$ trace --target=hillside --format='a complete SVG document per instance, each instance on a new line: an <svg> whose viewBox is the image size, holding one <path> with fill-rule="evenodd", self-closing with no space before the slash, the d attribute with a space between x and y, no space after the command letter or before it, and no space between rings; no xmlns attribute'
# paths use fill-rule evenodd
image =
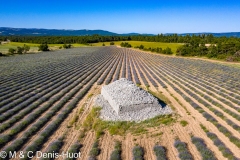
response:
<svg viewBox="0 0 240 160"><path fill-rule="evenodd" d="M50 29L30 28L18 28L4 27L0 27L0 36L18 35L25 36L77 36L92 35L99 34L97 35L110 36L124 36L143 35L152 36L155 34L150 34L146 33L142 34L138 33L131 33L121 34L103 30L91 30L83 29L79 30L61 29ZM207 32L203 33L182 33L177 35L182 35L184 36L188 34L191 35L196 34L194 35L205 34L211 34L215 36L216 37L220 37L224 36L229 37L240 37L240 32L234 32L218 33L214 33ZM169 35L174 34L176 33L166 33L163 35ZM160 30L159 34L161 32Z"/></svg>
<svg viewBox="0 0 240 160"><path fill-rule="evenodd" d="M47 29L29 28L14 28L4 27L0 27L0 35L31 35L38 36L36 35L43 36L51 36L55 35L64 36L71 36L88 35L92 35L96 34L103 35L117 35L117 34L112 32L101 30L85 30L87 29L79 30L73 30L55 29Z"/></svg>
<svg viewBox="0 0 240 160"><path fill-rule="evenodd" d="M16 28L4 27L0 27L0 37L1 35L6 36L12 35L31 36L77 36L92 35L99 34L97 35L109 36L120 35L124 36L133 35L139 35L139 33L134 33L118 34L116 33L103 30L91 30L83 29L79 30L61 29L50 29L32 28ZM152 34L143 34L146 35L154 35Z"/></svg>
<svg viewBox="0 0 240 160"><path fill-rule="evenodd" d="M231 32L217 33L206 32L202 33L184 33L179 35L183 35L184 36L188 34L188 35L192 35L195 34L193 35L207 34L211 34L215 37L224 37L222 36L229 37L240 37L240 32Z"/></svg>

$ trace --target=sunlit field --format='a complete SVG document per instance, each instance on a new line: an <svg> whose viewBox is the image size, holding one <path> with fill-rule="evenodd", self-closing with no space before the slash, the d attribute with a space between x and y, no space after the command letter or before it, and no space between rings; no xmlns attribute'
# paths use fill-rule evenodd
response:
<svg viewBox="0 0 240 160"><path fill-rule="evenodd" d="M127 42L133 46L131 47L134 47L142 45L146 48L150 48L149 47L153 48L162 47L160 48L164 49L168 47L172 49L171 50L174 52L172 53L176 53L177 48L182 45L184 44L180 43L170 43L154 42L138 41L117 41L119 42L114 42L115 45L119 45L123 42ZM98 43L94 43L91 45L96 46L102 46L103 44L103 43L107 46L111 45L110 44L110 42L100 42Z"/></svg>
<svg viewBox="0 0 240 160"><path fill-rule="evenodd" d="M38 52L38 46L41 44L31 43L27 43L15 42L11 42L9 43L0 45L0 52L3 53L8 53L9 48L13 48L16 49L19 45L19 47L23 47L24 45L25 44L29 46L30 46L30 51L28 52ZM59 49L60 46L63 46L63 44L48 44L50 50L55 50ZM73 47L80 47L85 46L87 45L81 44L72 44Z"/></svg>

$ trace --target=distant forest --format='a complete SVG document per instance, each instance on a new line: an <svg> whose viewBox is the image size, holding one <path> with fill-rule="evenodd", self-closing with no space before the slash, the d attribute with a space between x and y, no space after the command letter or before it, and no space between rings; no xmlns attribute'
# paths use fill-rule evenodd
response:
<svg viewBox="0 0 240 160"><path fill-rule="evenodd" d="M100 42L123 41L142 41L155 42L176 43L183 43L185 44L177 49L177 55L184 56L195 56L212 58L221 59L225 59L229 61L240 61L240 38L234 37L215 37L211 34L205 35L206 34L196 35L186 35L184 36L175 34L171 35L167 35L159 34L160 35L152 36L137 35L131 36L103 36L99 35L85 36L0 36L0 41L5 41L8 39L13 42L34 43L43 44L41 43L56 44L69 44L76 43L87 44Z"/></svg>

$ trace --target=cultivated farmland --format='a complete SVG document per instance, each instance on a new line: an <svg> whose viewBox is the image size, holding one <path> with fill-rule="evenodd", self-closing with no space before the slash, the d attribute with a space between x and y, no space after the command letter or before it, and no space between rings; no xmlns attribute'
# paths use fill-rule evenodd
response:
<svg viewBox="0 0 240 160"><path fill-rule="evenodd" d="M41 44L28 43L14 42L10 42L5 44L0 45L0 52L6 54L8 54L9 50L9 48L17 49L17 47L23 47L24 45L24 44L29 46L30 48L29 52L32 53L40 52L38 51L39 49L39 45ZM62 44L48 44L50 50L59 50L59 47L61 47L64 45ZM82 47L87 45L81 44L72 44L72 47Z"/></svg>
<svg viewBox="0 0 240 160"><path fill-rule="evenodd" d="M136 47L142 45L146 48L150 48L148 47L154 48L161 47L162 49L166 49L167 47L171 48L174 54L176 53L177 48L183 45L183 43L170 43L154 42L138 41L114 41L115 46L116 45L121 45L119 44L127 42L133 46L131 47ZM111 42L98 42L100 43L94 43L91 45L96 46L102 46L103 43L107 46L109 46Z"/></svg>
<svg viewBox="0 0 240 160"><path fill-rule="evenodd" d="M32 54L19 55L0 58L0 151L17 151L17 160L22 150L25 155L28 151L41 151L46 153L81 152L80 159L97 159L101 160L110 159L168 159L172 160L187 159L240 159L240 153L240 69L207 61L158 55L130 49L111 46L106 47L86 47ZM99 109L93 106L93 98L99 94L102 86L110 83L121 78L127 78L154 95L171 107L174 112L172 115L162 116L138 123L132 122L117 122L113 123L101 121L97 118ZM38 159L35 155L32 159ZM66 159L62 157L57 159Z"/></svg>

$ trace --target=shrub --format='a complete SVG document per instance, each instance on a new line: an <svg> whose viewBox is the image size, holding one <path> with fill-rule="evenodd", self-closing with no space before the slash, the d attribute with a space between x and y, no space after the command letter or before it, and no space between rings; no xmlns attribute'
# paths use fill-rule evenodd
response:
<svg viewBox="0 0 240 160"><path fill-rule="evenodd" d="M41 51L49 51L48 45L45 43L46 44L42 44L40 45L38 50Z"/></svg>
<svg viewBox="0 0 240 160"><path fill-rule="evenodd" d="M110 160L121 160L122 159L121 156L121 151L122 153L121 146L121 142L118 141L116 142L115 143L114 151L111 153Z"/></svg>
<svg viewBox="0 0 240 160"><path fill-rule="evenodd" d="M166 148L162 146L156 145L155 145L153 149L155 153L157 160L167 160L166 152Z"/></svg>
<svg viewBox="0 0 240 160"><path fill-rule="evenodd" d="M196 137L192 137L191 139L193 144L194 144L200 153L202 157L203 160L216 160L216 158L213 152L209 149L207 147L203 139Z"/></svg>
<svg viewBox="0 0 240 160"><path fill-rule="evenodd" d="M26 53L30 50L30 46L29 46L25 44L24 43L23 49L24 53Z"/></svg>
<svg viewBox="0 0 240 160"><path fill-rule="evenodd" d="M162 53L162 48L160 47L158 47L154 50L158 53Z"/></svg>
<svg viewBox="0 0 240 160"><path fill-rule="evenodd" d="M200 125L204 132L209 132L209 130L202 124L200 124Z"/></svg>
<svg viewBox="0 0 240 160"><path fill-rule="evenodd" d="M114 42L110 42L110 45L114 45Z"/></svg>
<svg viewBox="0 0 240 160"><path fill-rule="evenodd" d="M63 48L67 49L72 47L72 45L70 44L65 44L64 43Z"/></svg>
<svg viewBox="0 0 240 160"><path fill-rule="evenodd" d="M48 147L46 153L58 153L60 150L63 144L63 138L60 138L60 139L53 141ZM49 160L54 159L49 157L47 158L41 158L41 160Z"/></svg>
<svg viewBox="0 0 240 160"><path fill-rule="evenodd" d="M11 54L15 54L16 50L17 49L11 48L9 48L8 53Z"/></svg>
<svg viewBox="0 0 240 160"><path fill-rule="evenodd" d="M144 49L144 46L141 44L139 47L139 49Z"/></svg>
<svg viewBox="0 0 240 160"><path fill-rule="evenodd" d="M182 120L181 119L180 123L184 128L187 124L188 126L188 122L184 120Z"/></svg>
<svg viewBox="0 0 240 160"><path fill-rule="evenodd" d="M100 149L98 148L99 142L98 140L97 140L93 143L92 148L89 153L89 159L96 159L96 158L100 153Z"/></svg>
<svg viewBox="0 0 240 160"><path fill-rule="evenodd" d="M123 42L119 45L122 47L132 48L130 47L132 47L131 44L130 44L127 42Z"/></svg>
<svg viewBox="0 0 240 160"><path fill-rule="evenodd" d="M133 160L144 160L144 149L140 146L135 146L132 151L133 155Z"/></svg>
<svg viewBox="0 0 240 160"><path fill-rule="evenodd" d="M10 140L11 137L9 135L5 135L3 134L1 135L0 136L0 147Z"/></svg>
<svg viewBox="0 0 240 160"><path fill-rule="evenodd" d="M99 130L97 130L96 133L96 138L99 139L103 134L104 136L104 132Z"/></svg>
<svg viewBox="0 0 240 160"><path fill-rule="evenodd" d="M227 148L223 142L217 137L217 135L211 132L208 132L206 133L209 138L214 142L214 146L215 144L218 148L220 152L221 151L223 156L229 159L236 159L238 158L234 157L233 153L228 149L230 148Z"/></svg>
<svg viewBox="0 0 240 160"><path fill-rule="evenodd" d="M82 147L82 145L76 142L76 143L73 144L68 151L69 155L70 154L78 153L80 148ZM64 160L74 160L77 158L67 158Z"/></svg>
<svg viewBox="0 0 240 160"><path fill-rule="evenodd" d="M178 153L178 157L182 160L193 160L193 158L189 151L188 150L186 143L179 141L181 140L176 140L174 143L175 148L177 149L179 154Z"/></svg>
<svg viewBox="0 0 240 160"><path fill-rule="evenodd" d="M23 47L19 47L18 45L17 50L17 54L22 54L24 50L24 48Z"/></svg>
<svg viewBox="0 0 240 160"><path fill-rule="evenodd" d="M167 47L166 49L162 50L162 53L167 54L173 54L172 50L170 49L172 48Z"/></svg>

